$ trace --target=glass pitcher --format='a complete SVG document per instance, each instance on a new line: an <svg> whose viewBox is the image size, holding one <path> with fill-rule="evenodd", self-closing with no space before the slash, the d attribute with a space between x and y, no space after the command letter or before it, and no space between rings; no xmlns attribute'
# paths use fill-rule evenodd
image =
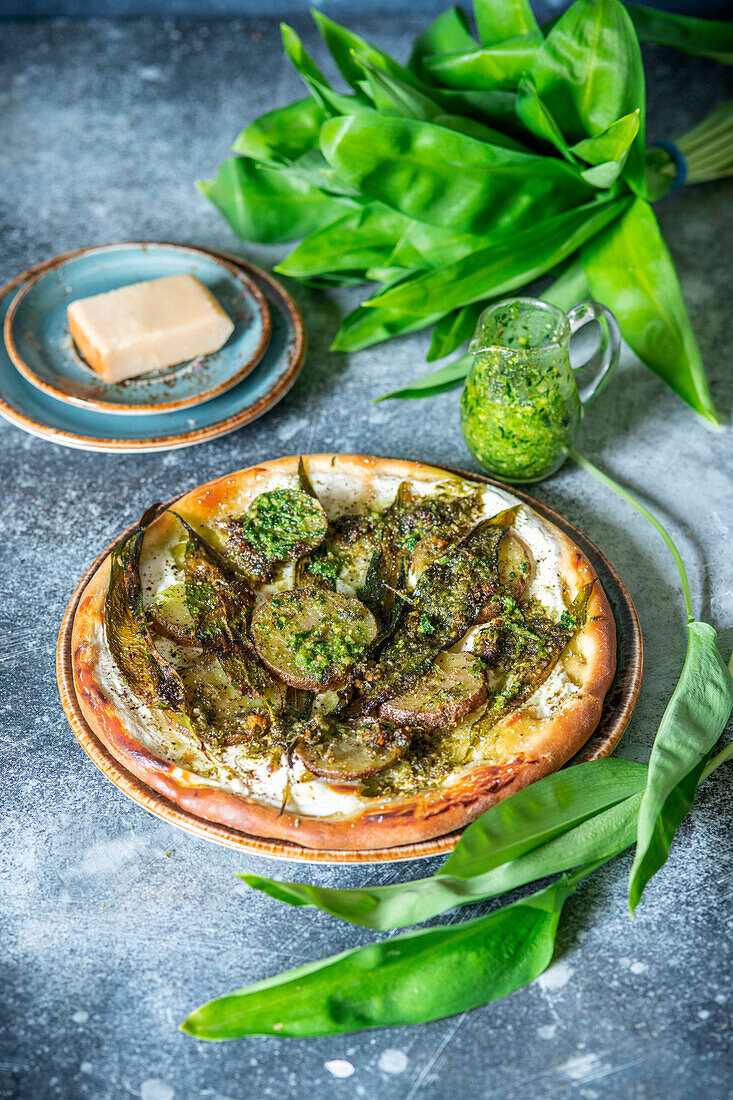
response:
<svg viewBox="0 0 733 1100"><path fill-rule="evenodd" d="M562 465L576 437L584 409L602 392L617 367L620 347L620 332L613 314L597 302L582 302L567 313L543 301L530 298L517 298L497 302L482 313L468 349L475 359L461 396L461 424L466 444L484 470L506 481L520 483L536 481L548 477ZM600 332L599 346L591 357L579 366L571 366L569 348L571 336L590 322L597 322ZM574 373L587 368L594 371L593 379L578 392Z"/></svg>

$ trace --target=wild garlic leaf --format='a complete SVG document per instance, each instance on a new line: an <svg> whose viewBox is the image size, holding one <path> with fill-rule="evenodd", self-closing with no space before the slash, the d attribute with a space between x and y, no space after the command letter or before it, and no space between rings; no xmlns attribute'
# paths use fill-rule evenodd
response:
<svg viewBox="0 0 733 1100"><path fill-rule="evenodd" d="M486 47L525 35L531 35L539 32L539 28L531 7L529 0L474 0L474 14L481 42Z"/></svg>
<svg viewBox="0 0 733 1100"><path fill-rule="evenodd" d="M178 670L163 657L154 644L144 606L139 564L146 528L160 509L160 505L155 505L145 513L136 529L110 555L110 580L104 606L104 631L112 658L136 698L147 705L163 709L171 714L179 724L190 725L186 712L186 690Z"/></svg>
<svg viewBox="0 0 733 1100"><path fill-rule="evenodd" d="M411 119L381 116L375 113L327 119L321 130L321 150L340 178L369 197L420 221L473 234L504 233L537 226L537 209L546 217L576 207L592 198L592 189L581 181L573 169L562 161L490 145L439 126Z"/></svg>
<svg viewBox="0 0 733 1100"><path fill-rule="evenodd" d="M404 117L432 123L482 141L523 152L529 151L511 137L472 118L457 114L448 114L443 106L426 95L407 85L402 81L365 61L361 60L367 79L365 86L376 108L384 114L394 114Z"/></svg>
<svg viewBox="0 0 733 1100"><path fill-rule="evenodd" d="M343 204L344 209L352 209L358 205L368 205L357 191L341 181L321 153L318 147L304 152L288 164L276 167L288 179L302 182L327 194L346 200Z"/></svg>
<svg viewBox="0 0 733 1100"><path fill-rule="evenodd" d="M431 94L442 103L447 110L453 113L459 113L475 118L519 139L523 136L521 125L516 116L516 102L517 96L515 90L489 89L465 89L461 90L435 86L430 87Z"/></svg>
<svg viewBox="0 0 733 1100"><path fill-rule="evenodd" d="M719 422L708 387L702 360L686 308L673 263L658 227L654 213L648 203L637 198L619 219L584 245L582 255L584 271L594 297L615 313L624 338L647 366L656 373L699 414L714 423Z"/></svg>
<svg viewBox="0 0 733 1100"><path fill-rule="evenodd" d="M644 186L644 126L645 92L643 64L638 40L629 16L619 0L577 0L552 28L537 54L531 75L540 97L556 120L566 138L570 143L598 136L624 116L639 109L639 129L626 165L626 175L634 190L641 191Z"/></svg>
<svg viewBox="0 0 733 1100"><path fill-rule="evenodd" d="M181 1026L183 1031L202 1039L225 1039L264 1034L299 1037L345 1033L373 1027L420 1023L462 1012L505 996L536 978L552 960L557 929L564 902L584 878L631 842L641 794L635 794L528 854L505 865L510 870L591 827L596 847L572 844L572 858L577 858L581 851L594 850L592 860L544 890L473 921L400 935L297 968L212 1001L191 1014ZM728 758L727 748L716 759L716 766ZM353 912L347 919L370 925ZM549 873L538 865L532 877ZM354 894L358 891L333 891L338 894Z"/></svg>
<svg viewBox="0 0 733 1100"><path fill-rule="evenodd" d="M467 877L487 871L533 848L610 805L620 802L643 788L646 777L646 765L614 757L577 765L554 773L497 804L466 828L454 851L449 855L440 873L461 877Z"/></svg>
<svg viewBox="0 0 733 1100"><path fill-rule="evenodd" d="M639 765L639 784L635 793L596 812L553 838L486 871L460 877L450 875L443 869L431 877L387 886L335 889L312 886L306 883L280 882L255 875L239 875L247 884L275 899L294 906L310 905L346 921L376 930L394 929L430 919L452 908L488 899L585 863L604 863L635 844L647 765ZM702 779L733 756L732 742L703 769Z"/></svg>
<svg viewBox="0 0 733 1100"><path fill-rule="evenodd" d="M557 929L564 903L593 866L564 877L545 889L477 920L400 935L321 960L257 983L204 1005L183 1021L182 1030L200 1039L222 1040L254 1035L305 1037L349 1033L372 1028L423 1023L464 1012L507 995L540 975L552 960Z"/></svg>
<svg viewBox="0 0 733 1100"><path fill-rule="evenodd" d="M364 273L364 277L369 281L384 283L393 283L407 274L409 269L391 264L390 260L387 259L384 266L375 265L367 269Z"/></svg>
<svg viewBox="0 0 733 1100"><path fill-rule="evenodd" d="M526 128L537 137L554 146L569 163L574 164L575 159L556 121L547 107L543 102L530 76L523 76L518 85L517 113Z"/></svg>
<svg viewBox="0 0 733 1100"><path fill-rule="evenodd" d="M375 929L395 928L427 920L453 907L500 895L527 883L582 864L610 858L634 843L639 804L646 776L646 765L614 758L576 766L551 775L491 808L463 834L458 846L438 873L430 878L388 886L339 889L315 887L305 883L275 881L256 875L239 875L250 886L292 906L311 905L347 921Z"/></svg>
<svg viewBox="0 0 733 1100"><path fill-rule="evenodd" d="M357 351L398 335L406 334L429 326L441 318L445 311L439 310L434 313L412 313L381 308L375 309L360 306L350 313L342 323L331 346L332 350L347 351Z"/></svg>
<svg viewBox="0 0 733 1100"><path fill-rule="evenodd" d="M540 296L543 300L567 312L576 304L591 297L591 293L580 257L573 258L562 272L543 292Z"/></svg>
<svg viewBox="0 0 733 1100"><path fill-rule="evenodd" d="M631 200L623 198L604 202L596 201L536 223L532 228L504 237L492 245L436 270L418 274L374 296L369 303L386 309L431 313L440 310L444 312L477 301L512 291L541 276L571 256L578 248L621 215Z"/></svg>
<svg viewBox="0 0 733 1100"><path fill-rule="evenodd" d="M409 222L404 216L384 206L372 204L356 208L335 221L309 235L275 269L278 273L297 278L345 271L364 272L378 264L385 264Z"/></svg>
<svg viewBox="0 0 733 1100"><path fill-rule="evenodd" d="M383 395L375 400L380 401L388 399L414 399L432 397L451 390L463 382L473 366L473 356L466 354L447 365L420 378L403 388Z"/></svg>
<svg viewBox="0 0 733 1100"><path fill-rule="evenodd" d="M586 861L608 861L634 844L642 791L603 810L556 837L486 872L462 878L439 873L428 878L385 886L338 889L318 887L306 883L280 882L253 875L239 875L248 885L277 900L295 906L310 905L343 920L376 930L388 930L421 923L453 908L465 906L506 894L520 887L575 867Z"/></svg>
<svg viewBox="0 0 733 1100"><path fill-rule="evenodd" d="M431 270L456 261L486 246L485 239L476 235L463 233L457 230L443 228L416 221L410 220L405 231L396 246L390 258L391 262L406 268Z"/></svg>
<svg viewBox="0 0 733 1100"><path fill-rule="evenodd" d="M690 810L701 775L711 752L721 735L733 708L733 679L719 651L716 632L710 624L693 620L688 623L688 647L682 674L668 705L655 738L649 762L648 776L639 814L637 848L629 880L629 901L632 912L638 903L648 881L666 861L673 838L680 823Z"/></svg>
<svg viewBox="0 0 733 1100"><path fill-rule="evenodd" d="M571 152L589 164L600 165L608 161L623 161L628 153L629 149L639 130L640 120L640 112L638 108L613 123L605 130L593 138L584 139L571 146Z"/></svg>
<svg viewBox="0 0 733 1100"><path fill-rule="evenodd" d="M539 94L567 137L572 141L595 136L608 128L613 122L644 104L639 99L643 83L643 68L632 24L620 0L576 0L552 28L537 55L531 76Z"/></svg>
<svg viewBox="0 0 733 1100"><path fill-rule="evenodd" d="M283 26L284 49L314 97L265 114L242 132L234 147L245 156L222 165L218 178L199 184L243 238L271 243L306 236L359 206L381 201L411 220L390 256L365 257L365 267L314 271L298 277L313 286L352 285L363 279L389 283L368 305L382 313L368 321L360 307L336 339L350 350L418 327L479 300L509 291L565 262L573 249L558 246L553 257L543 241L541 264L519 236L516 263L502 249L504 241L525 229L537 237L549 218L623 195L627 186L637 195L666 193L674 176L669 156L645 157L643 72L635 29L620 0L577 0L563 16L549 24L541 42L528 0L480 0L475 7L483 41L478 47L459 8L444 12L418 37L407 69L350 31L315 13L324 38L356 94L334 91L290 27ZM675 321L676 276L662 243L653 260L670 271L658 303L661 340L627 316L626 329L642 358L702 414L715 419L703 371L683 304L678 326ZM730 54L725 25L629 7L644 36L723 58ZM715 159L694 164L690 179L718 178L726 168L718 113L683 138L715 150ZM638 285L625 303L620 282L609 289L611 307L637 315ZM439 269L443 279L406 286L403 272ZM450 288L450 303L415 301L424 290L439 297L456 272L463 285ZM549 143L561 156L536 154L525 148L533 137ZM431 356L445 350L449 322L438 332ZM479 291L470 293L468 284L475 271L483 281ZM587 225L591 235L602 231L604 217ZM577 250L585 239L585 229L569 241ZM499 247L498 263L491 267L489 250ZM509 87L496 87L508 73L515 73ZM585 266L594 266L590 248ZM606 234L599 245L617 238ZM631 281L646 274L635 270Z"/></svg>
<svg viewBox="0 0 733 1100"><path fill-rule="evenodd" d="M254 121L242 131L232 146L232 152L249 157L262 164L275 164L290 163L309 150L318 148L320 129L326 115L318 103L310 96L283 107L266 113Z"/></svg>
<svg viewBox="0 0 733 1100"><path fill-rule="evenodd" d="M542 34L537 32L467 53L428 55L423 60L424 69L438 84L457 89L514 89L523 75L531 71L537 51L543 42Z"/></svg>
<svg viewBox="0 0 733 1100"><path fill-rule="evenodd" d="M729 741L717 754L709 759L705 766L701 775L701 782L703 781L719 767L733 758L733 741ZM733 653L728 664L728 668L733 676Z"/></svg>
<svg viewBox="0 0 733 1100"><path fill-rule="evenodd" d="M612 162L606 162L600 165L584 169L579 173L581 178L586 182L596 188L601 189L609 189L613 187L622 172L622 164L613 160Z"/></svg>
<svg viewBox="0 0 733 1100"><path fill-rule="evenodd" d="M592 166L581 171L581 177L587 182L599 188L611 188L622 173L639 128L640 114L638 109L611 125L606 131L594 138L585 139L572 146L571 153Z"/></svg>
<svg viewBox="0 0 733 1100"><path fill-rule="evenodd" d="M299 277L299 281L304 285L316 289L327 289L335 287L355 286L363 285L368 280L366 272L356 271L347 271L332 272Z"/></svg>
<svg viewBox="0 0 733 1100"><path fill-rule="evenodd" d="M408 69L400 65L386 53L373 46L357 34L338 24L316 9L311 9L313 17L328 49L345 79L355 90L359 91L359 84L363 77L363 70L360 63L363 60L410 85L421 88L421 81Z"/></svg>
<svg viewBox="0 0 733 1100"><path fill-rule="evenodd" d="M481 301L460 308L442 318L435 326L430 347L426 357L428 362L433 362L450 354L468 340L472 336L481 313L486 303Z"/></svg>
<svg viewBox="0 0 733 1100"><path fill-rule="evenodd" d="M433 119L435 115L441 113L442 108L421 91L362 58L357 58L357 63L363 71L363 79L359 84L372 101L376 109L385 114L397 114L405 117L419 119L424 121Z"/></svg>
<svg viewBox="0 0 733 1100"><path fill-rule="evenodd" d="M682 674L655 735L639 814L637 847L629 883L629 899L632 913L646 884L666 860L671 842L679 824L689 811L698 783L727 758L725 749L713 762L709 758L733 708L733 678L718 649L716 632L711 625L694 620L689 580L680 553L668 532L655 515L631 493L582 455L571 449L569 454L576 462L638 511L659 533L673 557L681 580L688 619L688 648Z"/></svg>
<svg viewBox="0 0 733 1100"><path fill-rule="evenodd" d="M372 107L364 96L351 96L334 91L320 70L309 56L296 32L289 25L282 23L281 28L282 41L286 54L326 116L345 114L354 114L364 111L371 111Z"/></svg>
<svg viewBox="0 0 733 1100"><path fill-rule="evenodd" d="M470 51L476 48L476 43L469 30L466 15L460 8L453 7L440 14L415 41L408 65L409 70L422 80L427 79L422 63L425 57L432 54Z"/></svg>
<svg viewBox="0 0 733 1100"><path fill-rule="evenodd" d="M627 8L640 40L674 47L684 52L709 58L727 64L733 64L733 23L713 20L658 10L629 2Z"/></svg>
<svg viewBox="0 0 733 1100"><path fill-rule="evenodd" d="M246 240L264 243L276 243L302 237L342 215L345 207L339 199L325 193L307 182L288 175L282 170L264 167L245 157L233 157L221 164L217 177L213 180L199 182L199 188L224 216L236 234Z"/></svg>

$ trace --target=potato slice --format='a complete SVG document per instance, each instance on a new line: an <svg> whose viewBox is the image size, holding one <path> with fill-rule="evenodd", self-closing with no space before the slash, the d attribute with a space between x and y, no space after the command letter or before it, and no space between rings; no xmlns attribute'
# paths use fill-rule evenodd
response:
<svg viewBox="0 0 733 1100"><path fill-rule="evenodd" d="M153 603L147 606L146 611L148 621L152 629L159 635L182 645L201 648L201 643L195 632L195 623L189 612L185 602L185 587L183 582L176 582L157 594Z"/></svg>
<svg viewBox="0 0 733 1100"><path fill-rule="evenodd" d="M423 728L443 728L451 726L481 703L486 698L486 688L481 670L477 666L476 655L468 652L440 652L430 672L415 683L405 693L382 704L379 711L380 716L398 724L410 723Z"/></svg>
<svg viewBox="0 0 733 1100"><path fill-rule="evenodd" d="M521 538L514 531L509 531L502 542L499 549L499 575L502 582L516 599L520 598L529 583L532 568L532 564L529 550Z"/></svg>
<svg viewBox="0 0 733 1100"><path fill-rule="evenodd" d="M504 591L502 595L490 601L482 610L477 619L478 624L488 622L504 612L503 596L507 595L519 602L529 583L532 570L532 563L529 550L521 539L513 531L509 531L500 544L498 559L498 572Z"/></svg>
<svg viewBox="0 0 733 1100"><path fill-rule="evenodd" d="M428 533L421 538L412 552L410 560L410 571L413 576L418 578L429 566L449 548L451 542L432 533Z"/></svg>
<svg viewBox="0 0 733 1100"><path fill-rule="evenodd" d="M349 668L360 659L377 634L377 624L370 612L359 600L317 588L303 588L276 593L258 607L253 615L251 633L257 652L264 664L282 681L296 688L319 691L341 686L346 680Z"/></svg>
<svg viewBox="0 0 733 1100"><path fill-rule="evenodd" d="M275 564L300 559L320 545L324 540L328 526L328 519L320 502L302 490L282 488L268 491L257 496L244 516L230 519L226 523L227 549L246 572L262 579L268 579Z"/></svg>
<svg viewBox="0 0 733 1100"><path fill-rule="evenodd" d="M383 722L358 722L352 723L331 723L322 731L317 732L312 740L301 739L295 746L295 753L312 774L332 780L343 781L353 781L384 771L403 756L409 746L410 737L406 731L387 727Z"/></svg>

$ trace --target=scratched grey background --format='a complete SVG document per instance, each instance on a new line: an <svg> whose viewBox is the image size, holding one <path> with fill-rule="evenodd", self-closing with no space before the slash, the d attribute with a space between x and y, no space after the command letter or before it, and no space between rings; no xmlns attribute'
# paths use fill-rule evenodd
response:
<svg viewBox="0 0 733 1100"><path fill-rule="evenodd" d="M0 420L0 658L2 731L1 936L2 941L0 1096L39 1098L372 1098L384 1100L556 1097L729 1097L731 1084L731 934L733 930L730 765L709 780L633 923L626 910L626 856L600 871L566 906L555 964L539 981L491 1007L425 1026L306 1041L259 1039L207 1046L176 1031L185 1014L205 1000L278 971L373 939L373 934L311 911L294 911L247 890L233 875L244 870L338 885L397 881L433 871L437 862L354 868L321 868L249 857L190 837L146 814L115 789L88 761L67 726L54 685L54 647L63 610L76 581L97 551L150 504L227 471L280 454L326 450L360 451L469 465L457 423L456 393L427 403L370 405L371 398L423 372L427 337L418 334L347 358L326 350L346 300L293 286L312 342L306 368L289 396L263 420L219 441L164 455L116 456L71 452L37 440ZM0 64L0 277L4 280L45 257L86 244L127 238L174 239L229 249L267 265L282 251L238 245L217 213L194 191L193 180L211 175L242 125L260 112L302 94L297 77L282 63L275 24L253 21L5 24ZM733 453L730 430L710 430L629 354L603 400L586 421L581 442L586 453L646 496L679 539L690 573L696 610L720 627L726 654L733 644ZM637 605L646 641L647 674L639 706L620 752L644 759L684 654L684 604L672 562L651 528L579 470L568 467L536 493L585 529L619 568ZM731 186L722 183L680 193L660 204L659 215L680 271L719 407L729 419L732 405L730 282ZM674 136L730 94L724 69L663 50L649 53L650 137ZM354 28L404 58L417 22L354 19ZM324 54L307 25L298 25L319 62Z"/></svg>
<svg viewBox="0 0 733 1100"><path fill-rule="evenodd" d="M0 19L63 16L72 17L189 16L204 18L272 16L274 9L279 17L302 15L313 5L307 0L277 0L275 7L266 0L0 0ZM352 18L356 15L388 14L392 16L421 13L431 15L439 13L447 5L441 0L320 0L315 6L335 18ZM730 0L656 0L650 6L687 14L721 19L730 13ZM532 0L532 7L541 21L552 14L569 6L568 0Z"/></svg>

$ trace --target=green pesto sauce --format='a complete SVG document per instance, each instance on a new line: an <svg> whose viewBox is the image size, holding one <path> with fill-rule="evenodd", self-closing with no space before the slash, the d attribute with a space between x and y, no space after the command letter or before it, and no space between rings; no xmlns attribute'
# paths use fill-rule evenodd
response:
<svg viewBox="0 0 733 1100"><path fill-rule="evenodd" d="M327 593L315 593L311 591L302 596L302 607L299 597L293 603L292 592L281 594L289 597L288 618L275 615L274 624L278 631L286 632L290 619L306 612L320 611L323 617L305 629L293 632L289 639L289 646L295 668L304 674L319 681L338 670L347 668L363 655L365 648L373 638L372 622L358 606L337 604ZM278 595L271 600L273 610L277 611Z"/></svg>
<svg viewBox="0 0 733 1100"><path fill-rule="evenodd" d="M461 424L465 440L472 454L485 469L509 480L530 481L548 476L558 468L565 459L569 442L573 439L580 420L580 403L574 384L554 368L538 371L535 377L530 369L525 375L526 381L534 390L531 400L515 398L513 379L505 372L506 364L504 355L498 362L491 362L491 353L484 353L467 382L461 398Z"/></svg>
<svg viewBox="0 0 733 1100"><path fill-rule="evenodd" d="M363 628L344 629L342 625L329 622L324 622L294 636L293 641L294 663L304 674L311 675L320 681L327 671L350 665L362 655L368 640Z"/></svg>
<svg viewBox="0 0 733 1100"><path fill-rule="evenodd" d="M424 536L436 535L446 542L452 542L468 532L480 519L483 501L480 493L457 493L449 483L439 487L437 491L427 496L415 495L407 482L402 482L399 487L395 500L382 514L382 520L385 530L382 544L391 543L398 549L412 554Z"/></svg>
<svg viewBox="0 0 733 1100"><path fill-rule="evenodd" d="M404 549L410 553L416 548L421 539L421 534L414 532L404 536L398 540L398 546L402 549Z"/></svg>
<svg viewBox="0 0 733 1100"><path fill-rule="evenodd" d="M306 570L309 577L314 576L320 578L332 591L336 590L337 582L344 564L342 558L333 551L320 548L307 561Z"/></svg>
<svg viewBox="0 0 733 1100"><path fill-rule="evenodd" d="M459 725L445 730L418 732L412 738L408 751L396 765L363 780L362 791L373 798L408 793L436 784L456 767L467 763L477 738L488 731L506 714L522 705L551 672L564 648L584 621L584 601L588 598L585 592L580 594L574 608L564 612L558 621L535 599L522 604L507 601L502 615L483 627L473 642L477 647L474 671L480 672L483 666L490 669L497 682L495 688L489 691L486 706L479 718L469 728Z"/></svg>
<svg viewBox="0 0 733 1100"><path fill-rule="evenodd" d="M303 491L290 489L277 489L259 495L253 502L247 514L241 521L242 535L252 549L270 561L287 561L299 556L320 543L326 534L327 521L322 509L316 501Z"/></svg>
<svg viewBox="0 0 733 1100"><path fill-rule="evenodd" d="M361 780L361 793L367 797L389 797L411 793L438 785L454 768L467 760L471 747L471 738L464 731L449 730L441 732L417 730L412 736L408 750L401 760L392 767Z"/></svg>
<svg viewBox="0 0 733 1100"><path fill-rule="evenodd" d="M581 419L581 406L570 365L567 341L555 338L553 322L545 322L538 313L523 320L523 315L508 305L500 325L475 336L474 365L463 391L461 401L461 425L467 445L478 462L488 471L510 481L523 482L547 477L561 465L576 434ZM498 346L484 346L494 340Z"/></svg>

